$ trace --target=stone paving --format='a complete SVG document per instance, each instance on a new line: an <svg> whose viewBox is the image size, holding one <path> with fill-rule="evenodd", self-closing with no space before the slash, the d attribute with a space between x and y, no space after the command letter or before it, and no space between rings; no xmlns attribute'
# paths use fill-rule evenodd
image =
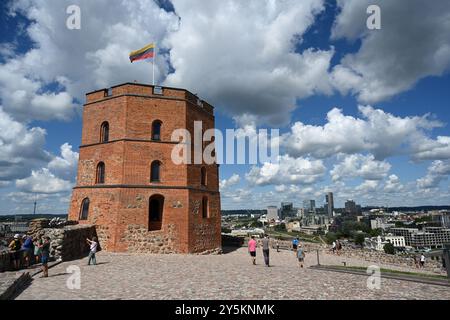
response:
<svg viewBox="0 0 450 320"><path fill-rule="evenodd" d="M194 255L118 254L102 252L97 254L98 266L86 266L87 259L64 262L51 269L49 278L35 278L29 287L20 294L17 299L175 299L296 299L439 299L450 300L450 287L416 283L412 282L388 279L381 279L381 290L367 290L367 277L363 276L326 271L300 268L293 252L271 250L271 267L265 267L263 263L262 252L258 252L256 266L252 265L246 248L240 248L232 252L220 255ZM66 282L70 276L65 269L71 265L78 265L81 270L81 289L68 290ZM321 254L321 263L330 264L341 264L342 257L326 254ZM307 256L306 262L307 266L316 264L316 254L312 253Z"/></svg>

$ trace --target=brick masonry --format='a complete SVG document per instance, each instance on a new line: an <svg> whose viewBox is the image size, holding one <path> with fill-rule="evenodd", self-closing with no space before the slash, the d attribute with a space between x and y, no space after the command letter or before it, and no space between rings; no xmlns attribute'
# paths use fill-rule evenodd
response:
<svg viewBox="0 0 450 320"><path fill-rule="evenodd" d="M78 168L77 183L73 191L68 219L95 225L103 250L119 252L196 253L216 251L221 249L220 204L218 164L186 164L176 165L170 158L175 143L171 141L172 132L177 129L187 129L194 138L194 121L202 121L203 131L214 127L213 108L207 102L198 100L196 96L183 89L163 88L163 95L153 95L153 86L130 83L126 83L112 88L110 96L105 89L87 94L83 114L83 125ZM156 195L163 196L162 219L159 230L150 230L149 214L150 198ZM151 163L156 160L161 161L160 182L150 182L150 171ZM157 119L162 123L160 141L151 140L152 123ZM99 162L105 163L105 183L96 185L96 169ZM109 125L109 142L100 143L100 127L106 120ZM80 220L82 200L89 197L89 212L87 220ZM203 197L208 198L207 205L208 215L205 219L202 215ZM201 185L201 170L204 166L206 170L206 186Z"/></svg>

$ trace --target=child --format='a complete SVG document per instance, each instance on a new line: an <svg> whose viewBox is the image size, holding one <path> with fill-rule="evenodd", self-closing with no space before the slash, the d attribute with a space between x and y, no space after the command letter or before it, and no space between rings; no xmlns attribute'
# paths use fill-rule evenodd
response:
<svg viewBox="0 0 450 320"><path fill-rule="evenodd" d="M297 256L299 263L300 267L303 268L304 259L305 257L305 253L301 245L299 245L297 251Z"/></svg>
<svg viewBox="0 0 450 320"><path fill-rule="evenodd" d="M95 255L97 251L98 241L97 243L97 238L94 236L91 240L87 238L87 241L90 246L90 250L88 260L88 265L90 265L92 259L93 265L96 265L96 257Z"/></svg>

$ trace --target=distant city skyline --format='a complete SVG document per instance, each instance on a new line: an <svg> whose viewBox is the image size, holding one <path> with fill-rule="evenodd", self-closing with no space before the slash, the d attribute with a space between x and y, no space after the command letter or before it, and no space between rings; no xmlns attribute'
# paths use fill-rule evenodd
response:
<svg viewBox="0 0 450 320"><path fill-rule="evenodd" d="M296 0L278 1L213 1L209 6L200 1L148 1L144 7L137 2L120 2L106 10L101 1L84 1L80 3L82 21L79 31L66 28L68 0L55 1L1 1L0 8L5 18L0 20L0 159L0 214L25 214L33 212L33 203L37 200L37 212L63 214L68 212L71 190L75 184L80 143L82 110L86 92L110 87L125 82L152 83L152 63L129 63L129 53L152 42L158 46L154 80L158 85L185 88L214 105L216 126L222 133L231 128L252 138L261 129L280 129L278 163L220 165L221 205L223 209L262 208L285 201L292 201L300 208L304 199L315 199L317 207L323 208L325 193L334 191L334 207L342 207L347 199L352 198L362 205L387 206L450 205L450 113L448 107L450 99L450 55L446 54L450 45L450 32L447 23L450 7L448 1L371 1L383 7L381 30L369 30L366 25L368 1L355 0L341 1L309 0L302 6Z"/></svg>

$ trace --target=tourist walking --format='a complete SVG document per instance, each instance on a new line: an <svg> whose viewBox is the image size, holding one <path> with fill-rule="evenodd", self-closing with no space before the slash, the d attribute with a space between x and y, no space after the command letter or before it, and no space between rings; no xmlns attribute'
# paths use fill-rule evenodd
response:
<svg viewBox="0 0 450 320"><path fill-rule="evenodd" d="M418 260L416 255L414 255L414 263L416 268L419 268L419 265Z"/></svg>
<svg viewBox="0 0 450 320"><path fill-rule="evenodd" d="M14 238L8 246L11 252L12 253L11 258L13 261L13 266L15 270L19 270L20 266L21 248L20 234L15 234Z"/></svg>
<svg viewBox="0 0 450 320"><path fill-rule="evenodd" d="M299 240L300 239L296 238L292 241L293 251L296 252L298 247L299 241Z"/></svg>
<svg viewBox="0 0 450 320"><path fill-rule="evenodd" d="M41 277L41 278L46 277L48 277L48 262L50 254L50 239L49 237L45 237L43 242L40 244L41 258L42 268L43 274Z"/></svg>
<svg viewBox="0 0 450 320"><path fill-rule="evenodd" d="M39 240L34 242L34 252L35 264L38 264L40 260L41 250L40 246L42 245L42 240Z"/></svg>
<svg viewBox="0 0 450 320"><path fill-rule="evenodd" d="M22 249L23 251L23 255L25 263L25 268L28 268L32 263L33 256L34 252L33 247L33 242L31 237L26 235L24 235L22 239L23 241Z"/></svg>
<svg viewBox="0 0 450 320"><path fill-rule="evenodd" d="M279 251L279 239L277 239L276 242L276 249L278 253Z"/></svg>
<svg viewBox="0 0 450 320"><path fill-rule="evenodd" d="M420 267L423 268L424 268L425 261L425 257L423 253L422 252L420 259Z"/></svg>
<svg viewBox="0 0 450 320"><path fill-rule="evenodd" d="M90 246L90 250L88 260L88 265L90 265L92 260L93 265L96 265L96 255L98 244L97 238L94 236L91 240L87 238L87 242Z"/></svg>
<svg viewBox="0 0 450 320"><path fill-rule="evenodd" d="M337 242L333 241L332 246L332 251L334 255L336 252L336 243Z"/></svg>
<svg viewBox="0 0 450 320"><path fill-rule="evenodd" d="M264 259L265 264L268 268L270 266L269 263L269 242L270 242L268 234L267 236L266 234L262 241L262 248Z"/></svg>
<svg viewBox="0 0 450 320"><path fill-rule="evenodd" d="M305 253L301 245L302 244L300 244L297 251L297 256L299 263L299 265L302 269L303 267L305 255Z"/></svg>
<svg viewBox="0 0 450 320"><path fill-rule="evenodd" d="M248 250L252 260L253 265L256 265L256 253L257 243L255 239L255 236L251 236L251 238L248 243Z"/></svg>

